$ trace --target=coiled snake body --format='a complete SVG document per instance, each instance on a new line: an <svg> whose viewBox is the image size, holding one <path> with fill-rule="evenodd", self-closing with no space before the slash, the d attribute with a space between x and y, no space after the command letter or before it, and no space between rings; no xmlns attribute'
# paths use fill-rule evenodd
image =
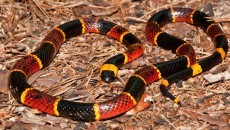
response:
<svg viewBox="0 0 230 130"><path fill-rule="evenodd" d="M34 73L48 66L54 58L62 44L72 37L87 33L99 33L115 39L123 43L128 48L125 52L112 57L105 62L102 66L100 72L101 79L105 82L111 82L116 78L118 69L123 65L129 63L142 55L144 49L139 39L124 28L111 22L96 18L87 18L74 20L63 24L53 29L43 40L39 48L34 52L19 60L13 67L9 77L9 84L11 93L15 99L23 104L37 109L41 111L52 115L66 117L74 120L91 121L108 119L124 113L133 108L137 103L144 92L147 85L161 78L164 78L160 87L162 94L169 98L179 105L181 104L178 99L169 92L167 87L171 84L180 80L184 80L208 70L221 62L226 56L228 49L228 42L226 37L217 23L207 20L208 15L196 10L188 8L169 8L161 11L152 16L147 23L145 31L145 35L150 42L165 49L171 50L177 54L179 58L169 61L145 67L135 72L129 79L122 93L115 98L104 102L96 103L88 103L72 102L49 95L38 90L30 86L27 82L28 77ZM216 51L208 57L198 62L196 62L195 52L192 46L186 42L182 40L163 32L160 28L165 25L174 22L185 22L201 28L211 39L215 44Z"/></svg>

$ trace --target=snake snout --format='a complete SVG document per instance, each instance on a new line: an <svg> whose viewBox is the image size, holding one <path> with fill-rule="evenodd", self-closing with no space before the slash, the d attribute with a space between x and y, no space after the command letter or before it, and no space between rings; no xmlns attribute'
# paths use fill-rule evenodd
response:
<svg viewBox="0 0 230 130"><path fill-rule="evenodd" d="M108 83L110 83L114 81L116 77L115 76L114 72L113 71L105 70L103 72L102 70L101 77L102 81Z"/></svg>

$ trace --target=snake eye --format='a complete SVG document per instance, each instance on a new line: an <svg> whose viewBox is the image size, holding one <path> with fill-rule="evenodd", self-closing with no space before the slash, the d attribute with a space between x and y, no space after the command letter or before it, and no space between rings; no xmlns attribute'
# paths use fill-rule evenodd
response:
<svg viewBox="0 0 230 130"><path fill-rule="evenodd" d="M102 70L101 77L102 81L106 82L107 83L113 82L115 79L116 78L114 72L109 70L104 70L103 72Z"/></svg>

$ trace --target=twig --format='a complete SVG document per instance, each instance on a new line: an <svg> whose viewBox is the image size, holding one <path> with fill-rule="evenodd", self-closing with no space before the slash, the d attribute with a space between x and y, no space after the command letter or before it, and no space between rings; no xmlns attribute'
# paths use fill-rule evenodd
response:
<svg viewBox="0 0 230 130"><path fill-rule="evenodd" d="M133 21L142 23L146 23L148 21L146 20L141 18L131 17L125 17L126 21Z"/></svg>
<svg viewBox="0 0 230 130"><path fill-rule="evenodd" d="M40 10L43 14L43 16L44 14L47 19L48 17L48 16L46 12L40 5L40 4L37 3L37 1L33 0L32 1Z"/></svg>
<svg viewBox="0 0 230 130"><path fill-rule="evenodd" d="M211 21L220 22L230 22L230 16L225 16L223 17L218 18L214 17L209 17L207 18Z"/></svg>
<svg viewBox="0 0 230 130"><path fill-rule="evenodd" d="M161 114L161 116L164 120L165 118L165 122L166 121L176 130L177 130L179 129L175 127L174 124L169 121L165 116Z"/></svg>

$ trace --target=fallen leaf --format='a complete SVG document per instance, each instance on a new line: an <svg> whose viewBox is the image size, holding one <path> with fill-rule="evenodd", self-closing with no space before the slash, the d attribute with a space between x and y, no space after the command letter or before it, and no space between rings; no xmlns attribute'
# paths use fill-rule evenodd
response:
<svg viewBox="0 0 230 130"><path fill-rule="evenodd" d="M196 119L199 115L200 117L200 114L193 112L189 110L182 110L182 112L192 119Z"/></svg>
<svg viewBox="0 0 230 130"><path fill-rule="evenodd" d="M0 70L0 92L7 94L9 91L8 84L9 72L11 71L5 70Z"/></svg>
<svg viewBox="0 0 230 130"><path fill-rule="evenodd" d="M208 14L208 15L213 17L214 15L214 13L212 3L208 2L202 5L197 7L198 10L200 10L205 13Z"/></svg>
<svg viewBox="0 0 230 130"><path fill-rule="evenodd" d="M44 86L49 87L58 82L63 78L59 76L51 76L44 78L40 78L35 81L41 86Z"/></svg>
<svg viewBox="0 0 230 130"><path fill-rule="evenodd" d="M33 83L36 79L45 73L45 70L41 70L37 72L30 76L27 81L29 85L30 84Z"/></svg>
<svg viewBox="0 0 230 130"><path fill-rule="evenodd" d="M97 128L98 127L94 124L93 124L89 126L88 129L89 130L96 130Z"/></svg>
<svg viewBox="0 0 230 130"><path fill-rule="evenodd" d="M39 116L32 114L34 113L28 112L23 113L25 112L22 113L22 118L20 118L20 121L29 124L27 123L32 124L45 125L46 123L46 121L40 119Z"/></svg>
<svg viewBox="0 0 230 130"><path fill-rule="evenodd" d="M228 114L225 114L221 115L221 116L223 120L224 121L228 123L230 123L230 115Z"/></svg>
<svg viewBox="0 0 230 130"><path fill-rule="evenodd" d="M128 115L136 115L137 113L146 109L149 107L150 107L151 103L148 99L148 101L146 101L147 98L151 98L151 95L147 93L144 93L139 101L135 107L126 113Z"/></svg>
<svg viewBox="0 0 230 130"><path fill-rule="evenodd" d="M211 124L217 125L220 126L227 126L228 124L219 118L214 118L208 115L200 115L202 116L198 116L198 119L203 121L208 122Z"/></svg>
<svg viewBox="0 0 230 130"><path fill-rule="evenodd" d="M4 119L4 118L8 113L9 112L5 111L0 110L0 119Z"/></svg>
<svg viewBox="0 0 230 130"><path fill-rule="evenodd" d="M225 80L229 80L230 78L230 71L224 71L224 72L216 74L212 74L210 73L203 76L209 83L212 83Z"/></svg>
<svg viewBox="0 0 230 130"><path fill-rule="evenodd" d="M105 2L104 0L94 0L92 1L93 5L98 6L105 6L103 7L109 6L109 2Z"/></svg>
<svg viewBox="0 0 230 130"><path fill-rule="evenodd" d="M229 124L227 123L221 119L219 118L215 118L210 116L206 114L201 114L191 111L186 110L182 110L184 114L185 114L189 117L193 119L198 119L209 123L212 124L220 126L226 126Z"/></svg>

